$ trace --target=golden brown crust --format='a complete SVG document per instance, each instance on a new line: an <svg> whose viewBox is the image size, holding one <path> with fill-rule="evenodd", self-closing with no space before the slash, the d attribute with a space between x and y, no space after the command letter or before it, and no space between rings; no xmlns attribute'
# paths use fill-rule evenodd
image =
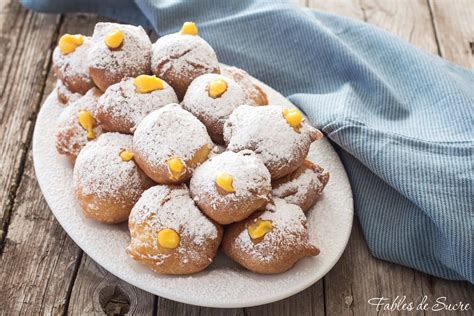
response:
<svg viewBox="0 0 474 316"><path fill-rule="evenodd" d="M304 162L305 158L308 154L312 141L311 136L316 129L309 125L304 117L297 128L291 126L282 114L285 108L277 105L259 106L243 105L236 108L229 117L224 126L224 138L227 145L227 149L236 152L246 149L254 151L262 160L270 172L272 179L278 179L296 170Z"/></svg>
<svg viewBox="0 0 474 316"><path fill-rule="evenodd" d="M108 87L116 83L120 82L123 78L128 77L135 77L142 74L150 74L150 69L149 64L145 65L140 66L142 67L137 67L133 69L124 69L117 73L110 73L107 69L99 68L89 67L89 72L92 79L97 87L104 93Z"/></svg>
<svg viewBox="0 0 474 316"><path fill-rule="evenodd" d="M291 268L302 258L308 256L315 256L319 254L319 249L309 243L306 228L293 229L291 224L284 228L280 227L277 220L272 220L273 226L272 230L262 237L254 240L249 237L247 227L257 219L261 219L268 211L251 214L253 215L243 221L232 224L226 227L222 243L222 248L225 254L238 263L247 269L253 272L265 274L272 274L285 272ZM293 212L304 219L304 213L294 205L277 202L278 211ZM289 208L285 210L281 209L282 207Z"/></svg>
<svg viewBox="0 0 474 316"><path fill-rule="evenodd" d="M272 194L277 197L285 199L289 203L299 205L304 212L307 212L317 201L329 180L329 173L320 166L306 159L302 165L295 171L281 178L272 181Z"/></svg>
<svg viewBox="0 0 474 316"><path fill-rule="evenodd" d="M192 172L188 167L186 170L179 178L171 178L170 173L168 166L164 164L159 166L151 166L147 160L142 158L139 151L135 151L134 154L135 154L134 158L136 162L145 173L152 179L156 182L162 184L178 184L189 180L192 176ZM188 162L185 163L188 165Z"/></svg>
<svg viewBox="0 0 474 316"><path fill-rule="evenodd" d="M152 63L151 67L154 74L169 83L174 89L180 101L183 100L185 94L188 87L194 79L202 75L210 73L220 74L220 71L217 57L212 47L203 39L197 35L196 36L178 33L162 36L153 44Z"/></svg>
<svg viewBox="0 0 474 316"><path fill-rule="evenodd" d="M57 76L71 92L79 93L79 94L83 95L89 90L94 87L94 85L90 78L86 78L79 76L75 76L65 75L59 72Z"/></svg>
<svg viewBox="0 0 474 316"><path fill-rule="evenodd" d="M243 220L257 210L264 208L267 204L269 199L259 194L254 194L242 200L231 203L217 203L213 202L213 198L207 192L200 192L200 195L193 195L193 198L197 200L196 202L204 213L218 223L224 225Z"/></svg>
<svg viewBox="0 0 474 316"><path fill-rule="evenodd" d="M176 275L196 273L205 269L212 261L215 256L223 236L223 230L221 226L206 218L194 204L189 194L188 188L184 185L157 185L144 192L142 196L133 209L129 219L129 228L131 235L131 243L126 249L127 254L135 260L150 267L154 271L161 274L171 274ZM159 232L164 229L170 229L177 233L179 240L176 248L166 248L161 245L159 239Z"/></svg>
<svg viewBox="0 0 474 316"><path fill-rule="evenodd" d="M134 77L151 72L151 42L145 30L140 26L136 26L104 22L102 23L97 23L95 27L90 48L87 59L89 74L96 86L104 92L109 86L118 82L125 77ZM123 40L120 46L116 48L112 48L108 47L104 40L109 33L116 30L120 31L123 35Z"/></svg>
<svg viewBox="0 0 474 316"><path fill-rule="evenodd" d="M177 77L173 71L166 70L165 72L162 68L162 65L159 65L152 70L158 76L170 84L174 89L177 95L179 100L183 100L185 94L189 86L194 79L202 75L209 73L220 74L220 68L215 68L210 71L197 67L185 73L182 73Z"/></svg>
<svg viewBox="0 0 474 316"><path fill-rule="evenodd" d="M135 155L135 160L148 176L157 182L163 184L175 184L184 182L190 179L193 170L207 159L213 144L204 126L197 118L177 104L169 104L148 114L140 123L137 127L133 136L133 151ZM174 160L179 160L183 170L172 173L169 168L168 163Z"/></svg>
<svg viewBox="0 0 474 316"><path fill-rule="evenodd" d="M53 73L64 85L69 91L83 95L89 90L94 87L94 85L88 73L86 63L86 58L90 45L90 37L84 37L84 43L74 51L66 55L61 54L59 47L56 47L53 53Z"/></svg>
<svg viewBox="0 0 474 316"><path fill-rule="evenodd" d="M147 266L157 273L171 275L181 275L198 273L208 267L212 262L212 260L203 260L195 261L191 264L183 264L182 257L178 252L173 249L169 249L159 246L155 248L148 246L134 247L127 247L126 250L127 254L133 259ZM223 234L223 229L220 225L215 225L218 232L218 237L215 239L211 239L207 240L205 249L200 250L203 257L214 258L221 242ZM144 226L130 223L129 228L132 233L132 235L137 236L144 233ZM195 247L191 239L184 237L180 242L183 248L188 249ZM164 254L168 256L162 264L157 264L157 260L152 257L157 254Z"/></svg>
<svg viewBox="0 0 474 316"><path fill-rule="evenodd" d="M114 224L123 222L127 220L131 210L136 201L128 199L124 201L105 200L91 194L84 194L82 188L78 187L75 192L83 213L85 217L101 222L109 224Z"/></svg>
<svg viewBox="0 0 474 316"><path fill-rule="evenodd" d="M269 171L253 152L249 151L243 151L236 153L228 151L213 157L208 160L202 165L196 169L190 183L190 191L196 203L204 213L212 219L221 224L227 224L243 220L257 210L262 208L270 201L271 185L271 179ZM216 179L224 172L231 178L233 192L227 192L216 183Z"/></svg>
<svg viewBox="0 0 474 316"><path fill-rule="evenodd" d="M153 185L152 181L139 169L133 160L123 160L119 153L123 150L130 148L132 143L132 136L116 133L106 133L101 135L95 140L87 143L76 159L73 175L75 193L83 212L86 217L105 223L119 223L127 220L132 208L145 190Z"/></svg>
<svg viewBox="0 0 474 316"><path fill-rule="evenodd" d="M246 92L248 101L250 105L255 105L259 106L268 105L268 98L266 94L262 88L258 84L254 83L250 75L245 71L241 69L236 67L226 66L221 66L221 74L232 79L241 86L244 91Z"/></svg>
<svg viewBox="0 0 474 316"><path fill-rule="evenodd" d="M100 91L95 88L91 88L84 96L80 96L77 100L73 101L69 106L65 108L59 117L55 135L56 139L56 148L59 153L65 155L74 160L85 145L91 140L87 138L87 131L79 124L78 117L79 112L83 110L88 111L95 119L96 113L97 98L100 96ZM103 132L100 125L96 124L93 129L96 138L100 136Z"/></svg>

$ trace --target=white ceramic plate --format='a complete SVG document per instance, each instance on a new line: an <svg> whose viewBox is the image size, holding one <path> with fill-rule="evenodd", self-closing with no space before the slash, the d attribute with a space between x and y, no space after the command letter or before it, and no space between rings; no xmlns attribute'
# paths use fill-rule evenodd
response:
<svg viewBox="0 0 474 316"><path fill-rule="evenodd" d="M318 141L312 145L309 156L311 160L319 164L330 172L330 180L323 194L314 208L309 212L308 221L310 240L321 249L319 256L301 260L289 271L276 275L258 275L245 270L220 253L216 257L213 263L203 272L190 276L162 276L154 273L128 257L124 250L129 241L129 234L126 224L118 225L105 225L84 218L73 194L72 172L74 168L67 158L58 154L55 148L54 132L57 119L63 108L57 100L55 90L44 103L38 116L33 139L33 155L36 174L40 186L46 200L59 223L80 248L96 262L114 275L137 287L162 297L181 302L195 305L224 308L253 306L272 302L286 298L303 290L319 280L334 266L344 251L352 228L353 212L353 204L351 191L347 176L340 160L332 147L326 139ZM260 83L268 95L270 103L291 106L290 102L268 86Z"/></svg>

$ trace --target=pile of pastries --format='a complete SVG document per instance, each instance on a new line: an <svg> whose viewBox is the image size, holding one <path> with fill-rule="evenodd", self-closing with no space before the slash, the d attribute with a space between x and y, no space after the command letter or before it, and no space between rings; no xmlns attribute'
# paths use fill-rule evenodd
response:
<svg viewBox="0 0 474 316"><path fill-rule="evenodd" d="M75 194L85 217L104 223L113 224L128 221L131 239L126 251L129 256L160 274L189 274L201 271L211 263L220 247L227 256L249 270L259 273L278 273L288 270L302 257L318 255L319 249L310 243L305 213L314 205L329 179L329 174L321 167L306 159L311 143L321 138L323 134L309 125L297 109L268 104L266 93L244 70L219 64L216 54L211 46L198 35L195 23L185 22L179 32L161 37L153 44L142 27L112 23L97 23L92 36L66 34L61 37L53 55L54 70L58 80L56 89L58 100L66 106L57 121L56 146L59 153L68 156L74 164L73 178Z"/></svg>

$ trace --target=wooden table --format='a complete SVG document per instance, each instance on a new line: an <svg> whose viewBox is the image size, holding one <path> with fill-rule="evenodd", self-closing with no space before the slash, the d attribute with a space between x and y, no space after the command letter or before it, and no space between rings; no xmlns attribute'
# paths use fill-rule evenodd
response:
<svg viewBox="0 0 474 316"><path fill-rule="evenodd" d="M54 79L51 73L51 55L59 35L65 33L91 33L95 23L102 19L93 15L75 14L57 15L39 14L27 11L16 0L1 0L0 5L0 132L1 137L0 164L1 184L0 199L0 314L103 314L105 310L110 314L127 312L138 315L281 315L375 315L378 311L367 303L368 299L383 296L392 300L399 296L406 296L406 301L419 302L425 294L432 303L437 297L445 296L450 303L464 302L474 304L474 287L466 282L454 282L436 278L408 268L374 259L369 253L359 225L356 220L348 246L339 262L324 278L305 291L282 301L258 307L225 310L196 307L175 302L149 294L118 279L97 265L75 245L56 221L44 200L35 178L31 152L31 139L37 113L44 99L54 87ZM397 1L355 0L320 1L299 1L304 5L366 21L387 30L425 50L467 67L474 68L474 1L410 0ZM444 314L425 311L412 314Z"/></svg>

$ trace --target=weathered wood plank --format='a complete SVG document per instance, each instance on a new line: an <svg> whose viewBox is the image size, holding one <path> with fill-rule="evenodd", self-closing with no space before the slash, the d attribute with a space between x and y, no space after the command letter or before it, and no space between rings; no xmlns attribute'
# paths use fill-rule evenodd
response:
<svg viewBox="0 0 474 316"><path fill-rule="evenodd" d="M364 13L364 19L369 23L377 26L399 37L424 50L438 55L438 49L432 23L430 11L426 0L401 0L397 1L385 0L359 0L361 8Z"/></svg>
<svg viewBox="0 0 474 316"><path fill-rule="evenodd" d="M46 314L60 314L64 311L71 282L72 282L78 265L77 259L80 254L80 250L66 234L54 218L45 201L35 179L32 160L31 148L28 155L24 173L21 181L16 199L3 253L0 257L0 311L6 311L8 315L23 314L27 315Z"/></svg>
<svg viewBox="0 0 474 316"><path fill-rule="evenodd" d="M157 303L156 314L160 316L163 315L168 315L205 316L245 316L244 309L240 308L230 309L208 308L185 304L166 299L161 297L157 297Z"/></svg>
<svg viewBox="0 0 474 316"><path fill-rule="evenodd" d="M426 276L423 286L424 294L428 298L427 302L429 307L425 314L430 316L443 315L454 315L458 310L458 313L462 314L459 309L453 311L447 310L445 306L441 303L451 304L451 308L455 308L454 304L462 303L464 307L468 304L470 305L470 309L465 314L473 313L474 307L474 285L470 284L467 282L459 282L446 280L428 276ZM435 301L439 300L439 302Z"/></svg>
<svg viewBox="0 0 474 316"><path fill-rule="evenodd" d="M5 93L6 85L13 65L12 61L19 43L19 35L24 24L25 23L27 11L22 8L18 1L10 0L12 1L4 1L0 2L0 95L3 97ZM0 109L0 113L2 113L4 109Z"/></svg>
<svg viewBox="0 0 474 316"><path fill-rule="evenodd" d="M474 69L474 0L459 0L455 1L437 0L428 0L432 11L433 20L441 54L445 58L457 64Z"/></svg>
<svg viewBox="0 0 474 316"><path fill-rule="evenodd" d="M268 315L268 316L275 315L286 315L290 316L295 315L299 315L303 316L310 315L324 315L325 308L324 295L324 289L323 280L321 280L309 288L299 293L288 298L274 303L248 308L245 309L245 315L253 316Z"/></svg>
<svg viewBox="0 0 474 316"><path fill-rule="evenodd" d="M31 150L28 146L30 140L24 136L23 141L24 150L28 150L25 166L12 208L11 221L6 239L4 250L0 258L0 310L8 311L8 314L62 314L65 310L71 286L77 270L81 251L67 236L54 218L47 205L37 184L34 173ZM39 23L37 18L32 16L28 18L35 21L26 32L31 32L35 28L40 27L39 33L49 31L48 37L42 36L43 44L41 49L35 45L28 49L35 49L25 57L22 57L11 66L16 67L23 66L26 58L32 58L31 54L37 54L39 58L44 58L41 76L34 77L34 73L30 76L38 82L34 84L42 89L36 89L34 97L43 100L50 92L54 88L55 80L51 72L45 82L51 51L52 43L56 41L56 34L52 25L45 30L43 23L50 23L52 17L42 17L47 21ZM23 118L30 120L25 126L23 134L28 135L31 131L36 110L39 105L40 101L30 102L14 103L12 107L19 106L27 107L31 113ZM22 86L28 91L32 87ZM59 22L57 15L53 21ZM28 71L27 67L20 71ZM18 99L18 94L12 96ZM34 68L33 72L39 70ZM23 79L27 83L31 83Z"/></svg>
<svg viewBox="0 0 474 316"><path fill-rule="evenodd" d="M0 253L7 229L13 204L25 163L27 149L31 138L35 114L39 107L46 77L50 66L51 44L56 38L59 20L59 15L49 15L27 12L15 1L1 6L0 22L1 28L0 39L7 46L2 46L2 53L0 59L2 63L1 74L0 125L0 171L0 230ZM19 19L15 22L11 19Z"/></svg>
<svg viewBox="0 0 474 316"><path fill-rule="evenodd" d="M119 315L153 315L155 302L155 296L139 289L119 279L98 265L84 254L72 291L71 297L69 303L68 313L72 315L102 315L106 314Z"/></svg>
<svg viewBox="0 0 474 316"><path fill-rule="evenodd" d="M329 1L325 0L308 0L308 7L316 9L321 11L335 14L362 20L364 19L364 13L357 0L333 0Z"/></svg>

